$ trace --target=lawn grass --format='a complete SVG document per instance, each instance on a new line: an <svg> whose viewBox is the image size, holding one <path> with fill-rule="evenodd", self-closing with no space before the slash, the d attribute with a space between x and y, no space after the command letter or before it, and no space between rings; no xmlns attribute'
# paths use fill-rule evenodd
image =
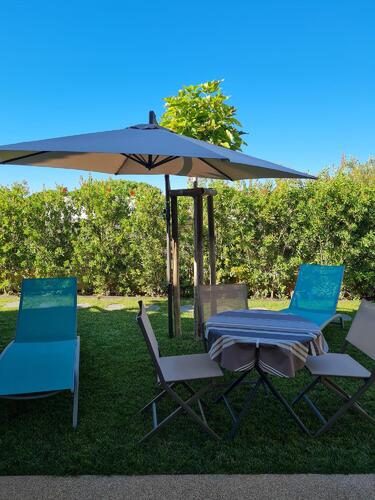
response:
<svg viewBox="0 0 375 500"><path fill-rule="evenodd" d="M200 431L197 425L182 415L155 438L143 445L138 445L136 441L151 427L151 417L137 414L138 409L155 395L155 378L144 342L136 324L137 300L133 298L99 299L83 297L80 302L90 302L94 307L78 311L78 328L81 341L80 404L78 429L74 431L71 426L71 394L65 393L44 399L31 401L0 400L0 474L149 474L182 473L364 473L375 472L375 430L370 423L353 413L348 414L325 435L317 439L308 438L296 426L276 400L260 392L248 417L234 441L223 440L215 442ZM193 321L191 313L183 314L182 323L184 334L181 338L171 340L167 336L167 312L165 299L148 299L146 303L160 305L160 311L149 312L163 355L201 352L201 345L192 338ZM4 348L14 335L17 311L4 308L10 298L0 298L0 349ZM286 397L290 400L308 381L307 373L300 371L295 379L272 379ZM230 420L223 404L212 406L209 418L212 427L223 436L230 430ZM345 334L339 327L332 326L326 329L326 337L332 350L339 348ZM334 396L318 390L315 397L327 415L338 406ZM250 306L278 309L286 306L285 302L252 300ZM354 315L359 302L340 302L339 310ZM375 415L375 390L367 392L364 403ZM312 426L317 424L315 419L302 404L299 413ZM103 309L110 302L124 303L125 310L108 312ZM236 392L234 399L240 405L246 386ZM233 375L229 373L225 376L229 383ZM165 411L170 410L170 403L164 404ZM370 361L359 356L368 367ZM353 383L348 382L344 385L350 389Z"/></svg>

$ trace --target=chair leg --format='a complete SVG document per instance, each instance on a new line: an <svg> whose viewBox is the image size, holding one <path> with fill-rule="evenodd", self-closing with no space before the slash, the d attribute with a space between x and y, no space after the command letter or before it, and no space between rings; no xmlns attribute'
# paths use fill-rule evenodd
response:
<svg viewBox="0 0 375 500"><path fill-rule="evenodd" d="M298 403L305 395L308 392L319 382L320 382L320 377L316 377L313 381L308 384L292 401L291 404L292 406Z"/></svg>
<svg viewBox="0 0 375 500"><path fill-rule="evenodd" d="M375 374L371 374L373 375L367 380L365 384L360 387L355 394L348 399L345 404L341 406L337 412L314 434L314 438L319 436L331 428L334 423L341 417L351 408L352 408L357 401L367 390L373 383L375 379Z"/></svg>
<svg viewBox="0 0 375 500"><path fill-rule="evenodd" d="M185 381L183 381L182 384L190 393L191 395L195 394L195 392L193 388L192 388L190 384ZM204 406L206 410L209 410L209 405L202 399L200 399L201 404Z"/></svg>
<svg viewBox="0 0 375 500"><path fill-rule="evenodd" d="M77 426L78 422L78 415L79 393L79 374L80 352L80 340L78 336L77 350L76 355L76 362L74 374L74 385L73 402L72 423L74 430Z"/></svg>
<svg viewBox="0 0 375 500"><path fill-rule="evenodd" d="M261 379L262 386L264 390L266 396L268 396L270 392L270 391L266 383Z"/></svg>
<svg viewBox="0 0 375 500"><path fill-rule="evenodd" d="M326 424L327 421L318 408L309 397L308 397L306 393L303 397L303 398L307 404L320 421L321 421L323 425Z"/></svg>
<svg viewBox="0 0 375 500"><path fill-rule="evenodd" d="M202 416L202 419L206 425L208 425L207 422L205 414L203 408L201 399L198 399L197 401L201 416Z"/></svg>
<svg viewBox="0 0 375 500"><path fill-rule="evenodd" d="M189 416L201 426L203 430L216 439L219 440L220 438L195 412L190 406L195 400L199 400L202 395L214 386L213 382L204 387L194 394L191 398L186 401L182 400L178 394L173 391L170 391L174 394L171 394L172 398L182 407Z"/></svg>
<svg viewBox="0 0 375 500"><path fill-rule="evenodd" d="M140 409L138 413L142 413L151 407L152 407L153 404L157 402L163 398L168 394L166 390L164 388L161 392L148 403L142 408ZM174 385L175 387L175 383L172 383L168 386L172 388Z"/></svg>
<svg viewBox="0 0 375 500"><path fill-rule="evenodd" d="M174 418L182 411L182 407L180 406L170 414L164 419L155 427L149 432L139 440L139 444L144 442L158 432L169 422Z"/></svg>
<svg viewBox="0 0 375 500"><path fill-rule="evenodd" d="M341 398L345 400L345 401L349 401L351 397L350 395L346 393L343 389L332 381L328 379L323 379L323 382L327 389L333 392ZM353 409L354 409L359 412L362 416L366 417L371 423L375 424L375 418L370 415L358 402L354 402L353 405Z"/></svg>
<svg viewBox="0 0 375 500"><path fill-rule="evenodd" d="M312 435L308 429L302 421L294 411L292 407L282 395L282 394L278 392L269 379L266 373L262 371L258 366L257 370L261 377L267 385L271 392L279 401L284 407L291 416L294 419L301 429L309 435Z"/></svg>
<svg viewBox="0 0 375 500"><path fill-rule="evenodd" d="M343 390L343 389L328 378L319 376L306 386L304 390L293 400L292 405L296 403L303 398L315 414L323 424L321 428L316 433L310 433L313 437L317 437L328 430L335 422L338 419L351 409L355 410L368 419L371 423L375 424L375 418L368 414L364 409L357 401L366 390L371 386L375 379L375 375L372 375L357 391L352 397ZM322 383L325 387L345 401L345 404L339 408L333 416L327 420L324 418L317 407L307 395L307 392L311 390L318 382Z"/></svg>
<svg viewBox="0 0 375 500"><path fill-rule="evenodd" d="M200 401L201 396L206 392L213 387L214 383L210 383L202 388L185 401L168 385L164 387L165 393L171 397L174 401L178 403L179 407L175 410L158 424L138 442L141 443L148 439L158 432L181 412L184 411L203 428L203 430L216 439L220 439L220 437L208 426ZM199 417L190 405L197 400L203 418ZM152 405L155 406L156 400L148 404L148 406ZM162 395L161 392L157 397ZM155 418L153 418L154 422L155 424ZM163 390L163 396L165 395Z"/></svg>
<svg viewBox="0 0 375 500"><path fill-rule="evenodd" d="M228 410L233 423L232 426L232 430L229 437L233 438L236 432L236 429L233 433L233 428L235 427L238 420L239 416L237 416L231 405L229 400L228 395L234 388L241 384L245 377L250 374L251 370L245 372L227 387L225 390L214 402L216 404L223 400ZM259 379L249 381L251 382L249 383L254 385L252 392L254 389L254 394L257 392L259 383L262 385L267 396L269 394L269 390L267 386L261 378L257 378Z"/></svg>
<svg viewBox="0 0 375 500"><path fill-rule="evenodd" d="M75 384L75 386L73 398L73 411L72 424L74 429L77 428L78 422L78 408L79 388L79 381L77 380Z"/></svg>
<svg viewBox="0 0 375 500"><path fill-rule="evenodd" d="M236 386L240 384L245 377L250 373L250 371L246 371L239 377L227 387L227 389L215 400L215 404L216 404L222 399L230 393Z"/></svg>
<svg viewBox="0 0 375 500"><path fill-rule="evenodd" d="M228 408L231 414L233 421L232 427L229 436L230 440L234 438L236 434L241 421L245 418L249 411L252 403L257 393L259 388L262 383L261 379L259 378L254 386L249 393L248 396L238 417L235 417L233 411L230 406ZM224 400L227 404L226 398L226 396Z"/></svg>

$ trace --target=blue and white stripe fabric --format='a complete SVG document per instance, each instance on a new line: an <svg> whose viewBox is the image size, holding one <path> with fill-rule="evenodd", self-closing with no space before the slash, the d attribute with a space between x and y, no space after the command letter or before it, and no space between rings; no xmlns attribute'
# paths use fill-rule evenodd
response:
<svg viewBox="0 0 375 500"><path fill-rule="evenodd" d="M208 341L210 358L220 363L222 367L232 371L247 371L253 369L257 361L263 371L281 377L293 377L296 371L304 366L308 355L318 355L323 354L323 335L317 325L299 316L264 310L238 310L236 311L227 311L213 316L207 321L205 334Z"/></svg>

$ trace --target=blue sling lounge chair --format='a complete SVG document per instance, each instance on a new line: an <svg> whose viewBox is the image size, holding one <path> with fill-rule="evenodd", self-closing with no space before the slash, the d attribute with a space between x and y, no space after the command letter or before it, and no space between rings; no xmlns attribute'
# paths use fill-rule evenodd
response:
<svg viewBox="0 0 375 500"><path fill-rule="evenodd" d="M322 329L332 322L338 320L343 326L343 319L342 315L337 313L336 310L344 273L344 266L329 266L304 264L300 266L295 289L289 307L280 312L295 314L311 321L318 325Z"/></svg>
<svg viewBox="0 0 375 500"><path fill-rule="evenodd" d="M0 356L0 397L15 399L29 399L49 396L61 391L70 390L73 394L73 428L77 426L78 411L79 365L80 341L76 331L77 291L77 283L75 278L45 278L41 279L23 279L15 339L4 349Z"/></svg>

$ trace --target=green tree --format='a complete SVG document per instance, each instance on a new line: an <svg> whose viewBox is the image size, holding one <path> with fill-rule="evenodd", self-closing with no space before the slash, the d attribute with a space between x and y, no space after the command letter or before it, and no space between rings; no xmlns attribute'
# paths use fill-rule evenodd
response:
<svg viewBox="0 0 375 500"><path fill-rule="evenodd" d="M197 139L235 150L240 150L242 146L247 144L242 137L245 132L241 131L241 124L236 117L237 110L234 106L227 104L228 96L224 95L221 86L222 80L215 80L197 85L184 86L175 96L165 97L165 104L166 110L162 116L160 123L163 126L181 134Z"/></svg>

